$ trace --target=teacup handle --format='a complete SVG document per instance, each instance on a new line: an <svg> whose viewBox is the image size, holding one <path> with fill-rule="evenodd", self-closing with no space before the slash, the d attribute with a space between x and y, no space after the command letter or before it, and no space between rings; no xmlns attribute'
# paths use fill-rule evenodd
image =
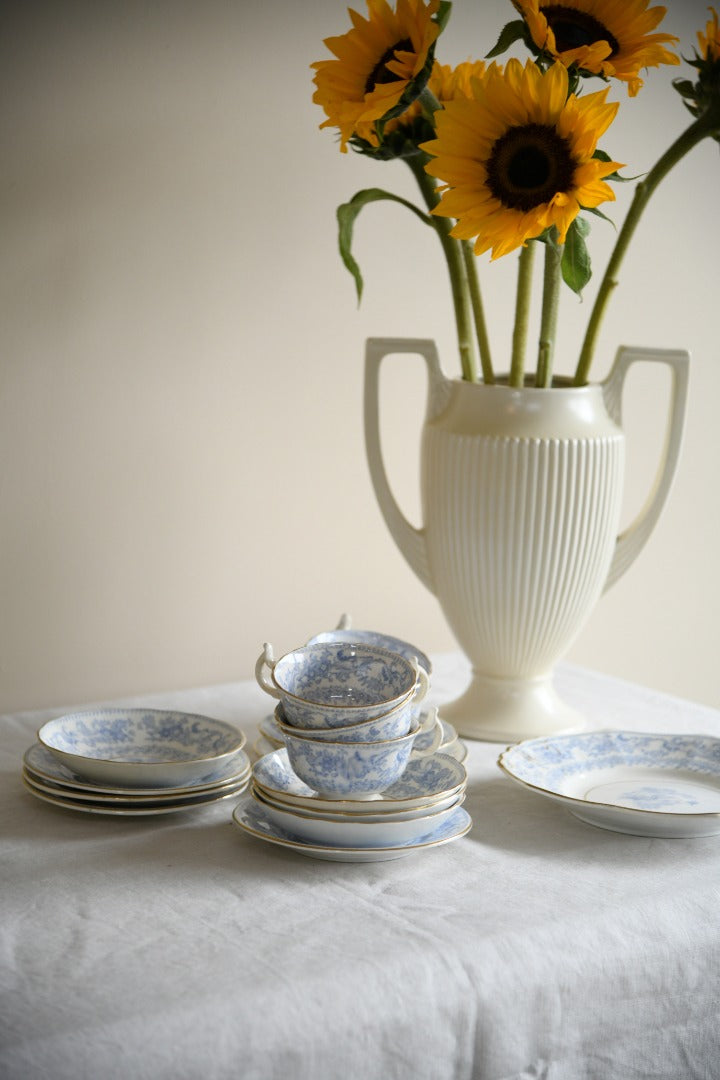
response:
<svg viewBox="0 0 720 1080"><path fill-rule="evenodd" d="M281 695L279 690L271 680L266 673L267 668L271 675L276 663L271 644L266 642L263 647L263 651L256 662L255 671L256 680L262 689L275 698L280 699Z"/></svg>
<svg viewBox="0 0 720 1080"><path fill-rule="evenodd" d="M429 720L422 724L419 728L417 734L428 731L434 728L433 738L428 746L420 749L413 748L410 755L411 759L416 759L428 756L436 752L439 748L441 744L443 736L443 729L439 719L437 707L433 707L429 712Z"/></svg>
<svg viewBox="0 0 720 1080"><path fill-rule="evenodd" d="M438 719L438 707L431 707L424 711L419 718L420 720L420 727L419 734L425 734L431 731L436 727L443 727Z"/></svg>
<svg viewBox="0 0 720 1080"><path fill-rule="evenodd" d="M412 706L414 707L418 705L423 701L427 694L429 689L429 678L427 673L424 668L420 665L416 657L413 657L412 664L416 674L416 687L412 699Z"/></svg>

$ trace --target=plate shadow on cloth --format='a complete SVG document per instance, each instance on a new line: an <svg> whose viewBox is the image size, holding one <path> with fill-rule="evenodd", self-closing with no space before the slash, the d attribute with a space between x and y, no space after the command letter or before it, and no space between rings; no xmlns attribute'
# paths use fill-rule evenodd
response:
<svg viewBox="0 0 720 1080"><path fill-rule="evenodd" d="M491 779L471 781L468 785L465 805L475 825L466 838L475 843L520 854L539 855L565 862L572 853L586 852L591 847L595 859L607 859L608 865L616 865L620 849L624 858L627 851L642 852L645 858L652 849L652 858L663 861L678 861L678 845L689 845L694 855L707 848L708 857L717 858L720 854L720 835L682 840L639 836L611 831L585 822L576 817L565 807L518 785L503 776Z"/></svg>

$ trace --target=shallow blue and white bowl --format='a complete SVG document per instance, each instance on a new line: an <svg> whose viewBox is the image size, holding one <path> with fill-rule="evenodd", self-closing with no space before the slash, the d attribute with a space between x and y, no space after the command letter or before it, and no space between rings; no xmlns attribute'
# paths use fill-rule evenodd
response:
<svg viewBox="0 0 720 1080"><path fill-rule="evenodd" d="M355 643L320 643L304 646L286 654L277 661L273 659L271 646L267 642L256 664L256 678L262 689L281 701L287 723L296 727L317 729L343 727L374 719L411 700L417 703L424 698L428 688L428 676L418 663L380 647Z"/></svg>
<svg viewBox="0 0 720 1080"><path fill-rule="evenodd" d="M413 726L407 735L392 739L367 743L327 741L319 742L300 733L285 734L285 744L291 768L295 775L325 799L362 799L369 798L389 787L401 777L413 755L413 745L421 730L416 721ZM441 728L437 726L433 743L426 749L414 752L416 757L428 756L435 752L442 736Z"/></svg>
<svg viewBox="0 0 720 1080"><path fill-rule="evenodd" d="M125 787L171 787L213 778L245 745L245 734L228 723L200 715L153 709L116 707L96 709L72 713L47 722L38 730L38 741L78 777Z"/></svg>

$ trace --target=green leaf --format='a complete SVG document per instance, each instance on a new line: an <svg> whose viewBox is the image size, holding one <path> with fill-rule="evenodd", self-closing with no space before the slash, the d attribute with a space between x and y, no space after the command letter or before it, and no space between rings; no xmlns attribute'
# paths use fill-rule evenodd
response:
<svg viewBox="0 0 720 1080"><path fill-rule="evenodd" d="M583 207L584 212L592 214L607 222L617 231L616 223L597 207Z"/></svg>
<svg viewBox="0 0 720 1080"><path fill-rule="evenodd" d="M559 252L560 252L560 246L558 243L558 235L556 227L554 225L547 228L535 238L539 242L543 243Z"/></svg>
<svg viewBox="0 0 720 1080"><path fill-rule="evenodd" d="M569 227L562 255L561 266L562 275L565 282L578 296L582 295L582 290L589 281L591 276L591 262L585 241L590 229L589 222L585 219L577 216Z"/></svg>
<svg viewBox="0 0 720 1080"><path fill-rule="evenodd" d="M525 39L525 22L522 20L515 20L506 24L501 31L497 42L491 51L486 54L486 59L490 59L503 53L518 41Z"/></svg>
<svg viewBox="0 0 720 1080"><path fill-rule="evenodd" d="M590 222L578 215L574 220L571 226L573 228L579 233L582 238L587 237L591 230Z"/></svg>
<svg viewBox="0 0 720 1080"><path fill-rule="evenodd" d="M675 89L681 96L693 99L696 92L694 83L689 80L680 78L672 79L672 84Z"/></svg>
<svg viewBox="0 0 720 1080"><path fill-rule="evenodd" d="M354 224L359 213L368 203L384 200L393 201L403 205L414 213L427 225L433 226L432 219L407 200L378 188L371 188L358 191L350 201L339 206L336 213L338 224L338 241L340 254L344 264L355 280L357 295L359 304L362 296L363 281L359 266L351 253Z"/></svg>

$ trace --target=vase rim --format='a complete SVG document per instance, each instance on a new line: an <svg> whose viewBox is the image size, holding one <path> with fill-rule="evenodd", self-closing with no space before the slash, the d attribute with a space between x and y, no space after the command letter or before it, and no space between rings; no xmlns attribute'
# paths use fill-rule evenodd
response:
<svg viewBox="0 0 720 1080"><path fill-rule="evenodd" d="M553 376L551 387L538 387L534 385L534 376L530 374L525 376L525 384L521 387L508 386L508 375L497 376L494 383L487 383L482 380L471 382L460 377L454 377L449 381L463 385L483 387L485 389L495 391L509 391L515 393L525 393L529 392L545 394L549 391L558 392L593 392L601 388L601 384L589 382L581 385L575 385L571 376Z"/></svg>

